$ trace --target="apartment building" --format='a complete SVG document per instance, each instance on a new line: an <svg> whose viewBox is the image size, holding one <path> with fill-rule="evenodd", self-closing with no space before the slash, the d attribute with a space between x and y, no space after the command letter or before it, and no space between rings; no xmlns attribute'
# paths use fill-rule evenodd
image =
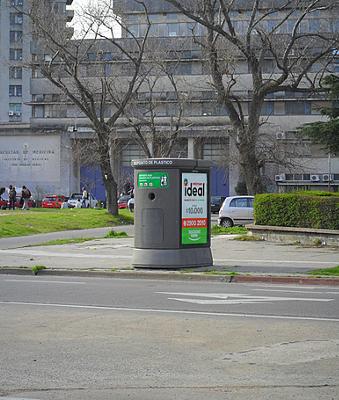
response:
<svg viewBox="0 0 339 400"><path fill-rule="evenodd" d="M1 0L0 5L0 144L0 187L7 187L11 184L18 186L27 185L39 197L48 192L68 193L71 187L77 187L79 178L73 171L70 152L71 142L67 133L53 127L47 120L43 127L36 129L32 123L32 100L34 96L32 83L35 72L30 68L34 52L35 45L29 18L25 14L30 4L30 0ZM67 20L71 21L74 12L65 8L72 4L72 0L60 0L56 2L51 1L51 10L55 13L65 14Z"/></svg>
<svg viewBox="0 0 339 400"><path fill-rule="evenodd" d="M39 72L39 62L49 59L34 43L29 22L20 9L28 6L24 0L0 1L0 87L3 94L0 99L0 186L28 184L37 195L49 192L58 192L66 195L77 190L85 183L99 199L104 199L104 191L98 164L89 157L81 157L79 150L83 143L91 143L93 133L86 117L46 80ZM236 186L241 178L237 162L235 149L229 136L231 128L227 109L218 103L211 81L207 60L196 40L204 34L204 29L176 11L173 7L161 0L147 0L147 6L151 23L150 38L154 49L161 49L166 64L180 84L180 93L186 96L183 112L184 118L178 140L171 153L173 157L194 157L208 159L214 162L212 178L212 193L216 195L234 194ZM266 122L262 129L275 144L275 149L283 153L295 145L295 129L302 124L320 120L320 107L326 104L321 96L306 96L300 93L281 91L267 97L261 112ZM273 163L267 164L263 173L267 178L266 184L269 191L288 190L299 188L313 188L339 190L339 158L329 156L316 146L306 143L294 166L283 167ZM111 74L113 69L119 68L121 79L128 78L130 71L127 63L108 42L102 41L91 47L82 66L86 77L96 79L100 70L106 75ZM121 186L132 177L131 160L146 156L134 139L133 130L122 121L117 126L116 134L120 141L119 149L114 155L116 176ZM155 77L160 80L151 97L157 99L156 121L159 132L169 128L177 114L178 99L165 78ZM129 31L124 33L121 41L128 43L132 37L142 37L146 28L146 20L144 10L132 0L121 0L113 2L116 12L128 26ZM339 24L336 15L318 12L303 22L302 30L307 31L339 32ZM250 73L248 64L239 57L236 64L236 73L241 79L237 92L242 100L245 113L251 97ZM247 2L240 2L239 9L232 12L232 21L239 32L245 32L249 14ZM72 4L71 0L53 2L54 12L65 14L70 22L73 14L66 6ZM148 102L150 95L145 85L138 94L138 103ZM264 72L271 75L274 70L274 60L267 58L264 64ZM270 29L282 15L277 15L265 21L265 29ZM337 73L339 68L336 58L328 68L330 72ZM287 22L281 29L287 32L291 29L292 22ZM36 63L36 68L24 68L32 61ZM112 109L107 108L107 117L111 115Z"/></svg>

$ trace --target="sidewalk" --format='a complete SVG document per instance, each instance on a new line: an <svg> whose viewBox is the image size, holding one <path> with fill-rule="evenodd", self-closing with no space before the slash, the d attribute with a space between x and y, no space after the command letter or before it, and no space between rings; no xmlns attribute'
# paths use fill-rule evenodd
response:
<svg viewBox="0 0 339 400"><path fill-rule="evenodd" d="M48 269L42 273L60 273L84 274L93 273L118 276L136 276L140 277L145 274L152 277L156 276L177 278L185 276L195 279L231 280L235 281L244 280L254 279L268 281L282 276L285 281L287 276L294 277L294 282L298 283L309 270L321 268L329 268L339 265L339 258L337 249L325 248L306 248L293 245L284 245L267 242L251 242L235 241L233 236L217 236L212 238L212 250L214 261L214 266L209 268L195 268L177 272L160 270L134 270L131 265L133 246L133 237L125 238L108 239L102 238L113 228L101 228L88 230L60 232L16 238L0 239L0 264L1 272L17 272L30 271L34 265L43 265ZM38 246L36 245L57 239L76 238L88 238L98 237L96 239L82 243L51 246ZM123 231L133 236L133 226L115 226L114 231ZM329 284L329 280L325 280L323 284Z"/></svg>

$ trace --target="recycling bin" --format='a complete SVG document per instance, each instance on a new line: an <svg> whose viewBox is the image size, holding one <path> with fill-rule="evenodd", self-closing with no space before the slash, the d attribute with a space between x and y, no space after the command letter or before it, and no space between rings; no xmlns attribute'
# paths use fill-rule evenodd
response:
<svg viewBox="0 0 339 400"><path fill-rule="evenodd" d="M204 160L165 158L133 160L134 176L135 214L134 218L135 234L132 265L139 268L151 268L172 269L213 265L213 261L210 246L210 172L211 162Z"/></svg>

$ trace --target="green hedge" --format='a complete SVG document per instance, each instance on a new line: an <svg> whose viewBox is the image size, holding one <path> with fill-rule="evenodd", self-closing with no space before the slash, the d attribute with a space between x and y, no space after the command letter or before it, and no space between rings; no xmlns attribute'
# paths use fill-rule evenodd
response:
<svg viewBox="0 0 339 400"><path fill-rule="evenodd" d="M254 207L255 223L259 225L281 226L288 227L298 227L322 229L328 229L339 230L339 193L319 192L298 192L279 194L260 194L255 197Z"/></svg>

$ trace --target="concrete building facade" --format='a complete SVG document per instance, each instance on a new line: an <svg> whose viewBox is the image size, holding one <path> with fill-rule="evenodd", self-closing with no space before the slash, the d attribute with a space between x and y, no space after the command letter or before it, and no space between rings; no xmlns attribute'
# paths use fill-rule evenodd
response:
<svg viewBox="0 0 339 400"><path fill-rule="evenodd" d="M0 186L27 184L38 197L48 193L59 193L68 195L85 184L100 199L104 200L105 195L98 164L89 157L83 159L78 148L92 140L93 133L86 117L39 73L39 60L48 59L49 55L41 53L34 44L28 19L19 9L30 6L25 0L0 1L0 88L3 95L0 99ZM164 62L173 67L174 74L180 85L180 91L187 94L184 112L185 119L178 141L170 156L203 158L214 161L212 185L212 194L217 195L232 195L241 178L236 158L236 152L229 135L231 127L226 109L218 104L212 85L207 62L193 37L204 34L204 29L183 16L165 2L147 0L147 5L152 26L150 36L155 48L168 49ZM267 165L263 173L267 178L267 190L272 191L315 188L339 190L339 157L330 157L318 147L306 143L297 164L288 168L273 164ZM284 153L288 147L294 147L296 128L304 123L316 121L321 118L320 107L327 104L322 97L302 97L297 93L278 92L265 100L261 115L267 120L263 128L276 144L276 149ZM131 180L130 160L146 156L133 137L133 130L122 121L117 125L116 134L119 139L119 149L113 154L116 176L122 189L125 180ZM87 62L83 66L85 76L93 79L98 77L98 65L103 65L107 74L119 65L122 80L128 79L129 71L125 60L120 60L111 45L102 41L99 46L88 52ZM120 41L130 41L129 36L142 37L146 26L144 10L132 0L114 1L115 9L127 24L129 31ZM169 128L176 114L176 98L164 78L160 78L157 90L152 94L159 99L157 106L157 123L159 130ZM338 16L318 13L305 21L304 29L310 31L319 30L339 32ZM250 72L245 61L238 59L236 73L241 77L238 92L242 96L245 111L251 94ZM54 12L65 14L70 22L73 14L67 7L72 0L52 1ZM234 12L232 18L238 30L244 29L248 17L246 6L242 6L241 12ZM149 96L145 85L137 96L141 103ZM265 65L267 75L274 71L274 62L268 58ZM329 71L333 73L339 73L338 59L334 59ZM33 61L37 68L24 68ZM111 115L112 110L107 110L107 116Z"/></svg>

